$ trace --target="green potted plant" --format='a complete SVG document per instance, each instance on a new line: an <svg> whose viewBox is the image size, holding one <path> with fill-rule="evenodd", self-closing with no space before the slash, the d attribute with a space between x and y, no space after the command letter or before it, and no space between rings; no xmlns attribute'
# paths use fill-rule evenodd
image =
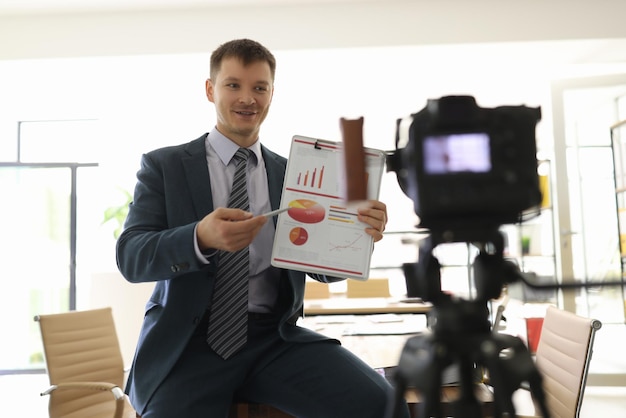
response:
<svg viewBox="0 0 626 418"><path fill-rule="evenodd" d="M123 225L128 214L129 205L132 201L133 197L131 193L126 190L119 188L119 189L123 194L126 200L122 204L105 209L102 224L103 225L109 222L113 222L116 224L113 233L115 239L117 240L123 229Z"/></svg>

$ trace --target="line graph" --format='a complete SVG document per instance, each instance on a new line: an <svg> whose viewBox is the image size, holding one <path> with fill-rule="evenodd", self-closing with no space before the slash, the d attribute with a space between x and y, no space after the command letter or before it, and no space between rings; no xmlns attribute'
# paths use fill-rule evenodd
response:
<svg viewBox="0 0 626 418"><path fill-rule="evenodd" d="M330 252L340 252L349 251L358 252L363 250L363 246L359 242L363 240L364 234L355 232L352 237L348 238L338 236L339 240L335 241L335 240L328 242Z"/></svg>

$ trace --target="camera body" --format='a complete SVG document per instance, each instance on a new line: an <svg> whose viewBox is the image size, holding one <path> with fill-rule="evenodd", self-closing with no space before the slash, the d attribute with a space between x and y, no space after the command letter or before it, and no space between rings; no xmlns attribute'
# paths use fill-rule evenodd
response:
<svg viewBox="0 0 626 418"><path fill-rule="evenodd" d="M522 106L502 106L494 108L480 108L472 96L448 96L438 99L430 99L423 110L397 121L396 150L388 154L387 161L388 171L395 171L401 188L407 196L413 200L415 212L420 219L420 226L434 230L469 230L486 226L493 227L518 221L522 212L540 204L541 196L537 166L535 129L541 117L541 109Z"/></svg>

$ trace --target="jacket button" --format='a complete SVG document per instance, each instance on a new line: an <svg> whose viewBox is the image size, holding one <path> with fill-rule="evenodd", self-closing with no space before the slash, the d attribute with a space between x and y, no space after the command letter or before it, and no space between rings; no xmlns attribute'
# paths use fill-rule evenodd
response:
<svg viewBox="0 0 626 418"><path fill-rule="evenodd" d="M178 271L188 270L190 266L189 263L185 262L183 262L181 263L175 264L171 266L171 270L174 272L180 272Z"/></svg>

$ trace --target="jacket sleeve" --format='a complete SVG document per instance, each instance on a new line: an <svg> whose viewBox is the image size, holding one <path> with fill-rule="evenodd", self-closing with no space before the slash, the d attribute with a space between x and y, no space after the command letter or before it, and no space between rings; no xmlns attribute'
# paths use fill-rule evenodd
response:
<svg viewBox="0 0 626 418"><path fill-rule="evenodd" d="M187 207L193 207L182 169L173 163L169 162L156 153L143 155L132 202L129 207L129 213L125 222L124 230L117 242L116 253L118 267L123 276L130 282L142 282L166 280L196 270L213 268L214 263L202 264L196 257L194 249L194 233L197 220L195 213L188 211ZM168 176L164 176L166 169Z"/></svg>

